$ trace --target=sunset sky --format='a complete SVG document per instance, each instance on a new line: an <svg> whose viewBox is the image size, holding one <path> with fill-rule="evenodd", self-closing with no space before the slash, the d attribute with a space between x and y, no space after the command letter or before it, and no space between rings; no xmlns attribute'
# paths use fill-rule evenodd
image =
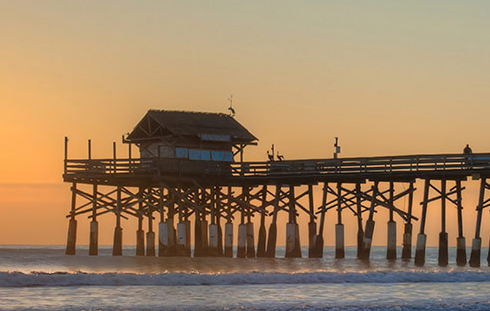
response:
<svg viewBox="0 0 490 311"><path fill-rule="evenodd" d="M432 153L459 153L468 142L475 152L490 152L489 118L490 114L490 1L308 1L277 0L273 1L121 1L36 1L0 1L0 134L3 145L0 154L0 244L65 244L70 195L68 185L62 183L63 136L70 138L69 157L86 157L87 138L93 140L93 157L111 157L112 141L117 141L119 155L124 156L127 148L121 144L121 135L131 131L148 109L159 109L227 112L228 97L233 94L237 120L259 138L259 146L249 148L245 160L264 160L271 144L288 159L332 157L334 136L340 137L342 156L364 156ZM476 182L469 182L464 196L467 240L472 239L476 199ZM101 221L101 244L111 244L113 220ZM84 219L79 231L79 243L88 244L88 224ZM487 246L490 223L489 214L484 212L483 243ZM131 226L125 233L125 243L134 243L134 233ZM429 234L429 244L435 244L439 227L435 226ZM449 224L450 243L454 244L455 221ZM379 235L384 234L386 217L380 216ZM436 222L440 207L434 206L429 216ZM354 244L353 236L347 233L347 244ZM385 238L379 237L374 244L385 244ZM354 229L354 222L346 224Z"/></svg>

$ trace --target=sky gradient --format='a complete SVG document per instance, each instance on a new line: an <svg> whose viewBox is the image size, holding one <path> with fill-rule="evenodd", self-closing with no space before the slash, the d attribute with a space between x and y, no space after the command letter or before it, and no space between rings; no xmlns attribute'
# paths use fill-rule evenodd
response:
<svg viewBox="0 0 490 311"><path fill-rule="evenodd" d="M0 1L0 131L3 145L0 157L0 244L64 244L67 224L64 218L69 209L69 186L61 183L64 135L70 137L70 157L86 157L87 138L93 141L93 157L109 157L112 151L112 141L118 141L118 153L124 157L127 148L121 145L121 135L130 131L149 108L160 109L227 112L229 95L233 94L237 119L259 138L259 146L248 148L245 160L264 160L271 144L288 159L331 157L334 136L340 137L342 156L362 156L460 152L467 142L475 152L489 152L488 119L490 112L490 2L486 1L253 1L34 1ZM471 237L476 197L473 182L468 185L465 236ZM112 226L109 219L100 239L102 244L111 244ZM81 225L80 242L86 244L88 226ZM487 244L488 224L484 219L483 244Z"/></svg>

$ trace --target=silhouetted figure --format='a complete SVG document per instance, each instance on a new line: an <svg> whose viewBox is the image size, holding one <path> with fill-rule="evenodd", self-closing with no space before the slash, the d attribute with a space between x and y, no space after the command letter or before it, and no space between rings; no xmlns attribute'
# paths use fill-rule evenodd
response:
<svg viewBox="0 0 490 311"><path fill-rule="evenodd" d="M277 157L279 160L280 161L284 161L284 156L279 154L279 152L277 152Z"/></svg>
<svg viewBox="0 0 490 311"><path fill-rule="evenodd" d="M472 150L469 145L470 144L467 144L463 151L465 155L466 154L472 154Z"/></svg>

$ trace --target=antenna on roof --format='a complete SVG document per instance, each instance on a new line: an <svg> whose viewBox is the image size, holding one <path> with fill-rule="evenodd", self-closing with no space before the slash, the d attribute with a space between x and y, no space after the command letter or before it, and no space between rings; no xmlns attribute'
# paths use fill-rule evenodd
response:
<svg viewBox="0 0 490 311"><path fill-rule="evenodd" d="M230 105L228 109L230 112L230 116L233 117L234 117L236 113L234 108L232 107L233 99L233 95L231 95L228 99L228 100L230 103Z"/></svg>

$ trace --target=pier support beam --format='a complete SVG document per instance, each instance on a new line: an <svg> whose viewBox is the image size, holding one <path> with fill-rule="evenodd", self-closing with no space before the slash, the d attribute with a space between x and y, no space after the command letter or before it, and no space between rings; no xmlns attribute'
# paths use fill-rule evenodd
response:
<svg viewBox="0 0 490 311"><path fill-rule="evenodd" d="M325 182L323 187L322 196L322 204L319 211L320 213L320 220L318 232L315 236L314 241L314 249L311 254L310 258L322 258L323 256L324 243L323 236L325 220L326 208L327 203L328 183Z"/></svg>
<svg viewBox="0 0 490 311"><path fill-rule="evenodd" d="M456 262L458 266L465 266L467 261L466 252L466 242L465 237L458 237L457 240L457 253Z"/></svg>
<svg viewBox="0 0 490 311"><path fill-rule="evenodd" d="M387 224L387 259L390 260L395 260L397 256L396 255L396 222L394 221L389 221Z"/></svg>
<svg viewBox="0 0 490 311"><path fill-rule="evenodd" d="M341 183L337 183L337 223L335 227L335 257L336 259L340 259L345 257L344 242L344 227L342 223L342 192Z"/></svg>
<svg viewBox="0 0 490 311"><path fill-rule="evenodd" d="M208 221L206 220L202 220L200 225L201 233L201 251L198 257L205 257L210 256L209 245L208 225Z"/></svg>
<svg viewBox="0 0 490 311"><path fill-rule="evenodd" d="M444 267L448 265L448 235L446 231L446 180L442 179L441 182L441 231L439 235L439 246L438 265Z"/></svg>
<svg viewBox="0 0 490 311"><path fill-rule="evenodd" d="M286 249L285 258L302 258L299 236L299 227L296 221L296 199L294 190L294 186L290 186L289 195L289 221L286 226Z"/></svg>
<svg viewBox="0 0 490 311"><path fill-rule="evenodd" d="M145 241L143 227L143 217L144 213L143 206L143 188L140 188L138 194L139 203L137 204L139 205L138 212L138 228L136 234L136 256L144 256L145 254Z"/></svg>
<svg viewBox="0 0 490 311"><path fill-rule="evenodd" d="M403 242L402 253L402 259L410 259L412 255L412 239L413 225L410 223L406 223L404 226Z"/></svg>
<svg viewBox="0 0 490 311"><path fill-rule="evenodd" d="M363 241L363 251L361 259L366 260L370 260L370 253L375 224L373 219L376 205L376 199L378 192L378 181L375 181L372 187L372 193L370 209L368 218L366 222Z"/></svg>
<svg viewBox="0 0 490 311"><path fill-rule="evenodd" d="M219 213L219 200L218 196L220 192L219 187L213 186L211 189L211 204L210 208L211 212L210 216L209 233L209 245L207 253L208 256L214 256L219 257L223 256L222 242L219 241L221 237L219 232L221 231L219 221L217 221ZM218 248L221 247L221 249Z"/></svg>
<svg viewBox="0 0 490 311"><path fill-rule="evenodd" d="M233 225L231 222L227 222L225 225L225 251L224 256L232 258L233 256Z"/></svg>
<svg viewBox="0 0 490 311"><path fill-rule="evenodd" d="M308 184L309 211L310 213L310 220L308 224L308 257L310 258L314 258L315 246L316 227L314 205L313 186Z"/></svg>
<svg viewBox="0 0 490 311"><path fill-rule="evenodd" d="M115 256L122 256L122 237L121 216L121 212L122 208L121 204L121 188L119 185L117 188L117 192L116 211L115 209L116 217L116 224L114 232L113 246L113 250L112 255Z"/></svg>
<svg viewBox="0 0 490 311"><path fill-rule="evenodd" d="M156 252L155 251L155 234L153 231L153 218L152 213L153 212L149 211L148 218L148 231L146 235L147 241L146 256L155 256Z"/></svg>
<svg viewBox="0 0 490 311"><path fill-rule="evenodd" d="M94 256L98 255L98 223L95 219L90 222L90 227L89 246L89 255Z"/></svg>
<svg viewBox="0 0 490 311"><path fill-rule="evenodd" d="M196 211L195 213L194 234L194 257L201 257L202 255L203 250L203 246L202 227L201 229L202 223L200 213L201 212Z"/></svg>
<svg viewBox="0 0 490 311"><path fill-rule="evenodd" d="M119 225L119 227L115 227L114 234L113 247L113 251L112 255L115 256L122 256L122 229Z"/></svg>
<svg viewBox="0 0 490 311"><path fill-rule="evenodd" d="M345 258L344 243L344 225L340 223L335 225L335 257L336 259L340 259Z"/></svg>
<svg viewBox="0 0 490 311"><path fill-rule="evenodd" d="M90 223L89 249L89 256L94 256L98 255L98 233L97 210L97 194L98 196L97 184L93 184L92 205L92 220ZM90 142L89 145L90 147Z"/></svg>
<svg viewBox="0 0 490 311"><path fill-rule="evenodd" d="M209 227L209 255L212 256L220 256L218 250L218 237L219 239L218 225L216 224L210 224Z"/></svg>
<svg viewBox="0 0 490 311"><path fill-rule="evenodd" d="M276 185L276 189L274 201L274 208L272 218L273 216L272 221L269 230L268 235L266 255L269 258L273 258L275 257L277 237L277 214L279 210L279 205L281 193L281 185Z"/></svg>
<svg viewBox="0 0 490 311"><path fill-rule="evenodd" d="M169 245L169 234L168 223L166 222L159 222L158 229L158 233L159 241L158 246L159 244L158 255L160 257L167 256Z"/></svg>
<svg viewBox="0 0 490 311"><path fill-rule="evenodd" d="M361 185L360 183L356 183L355 191L356 199L356 216L358 228L357 239L357 248L356 257L360 259L362 256L363 241L364 233L362 221L362 206L361 189Z"/></svg>
<svg viewBox="0 0 490 311"><path fill-rule="evenodd" d="M246 257L249 258L255 258L255 254L254 237L254 227L253 223L249 220L250 221L246 224L247 228L246 235L247 239L246 252Z"/></svg>
<svg viewBox="0 0 490 311"><path fill-rule="evenodd" d="M267 245L266 256L269 258L274 258L275 256L276 249L277 235L277 225L274 221L270 226L269 228Z"/></svg>
<svg viewBox="0 0 490 311"><path fill-rule="evenodd" d="M463 209L462 202L462 195L461 193L462 189L460 180L456 180L457 200L457 204L458 224L458 228L457 249L457 253L456 262L458 266L465 266L467 261L466 250L466 241L463 232L462 207Z"/></svg>
<svg viewBox="0 0 490 311"><path fill-rule="evenodd" d="M183 256L190 257L191 253L190 242L190 222L188 221L182 221L184 222L179 222L177 225L177 244L176 255L179 256Z"/></svg>
<svg viewBox="0 0 490 311"><path fill-rule="evenodd" d="M427 237L425 233L425 225L427 212L430 180L426 178L424 186L424 192L422 205L422 216L420 226L420 233L418 234L417 241L415 258L414 262L416 266L423 266L425 263L425 259L426 241Z"/></svg>
<svg viewBox="0 0 490 311"><path fill-rule="evenodd" d="M72 192L72 197L70 217L67 238L67 242L65 254L68 255L76 255L76 240L77 226L77 222L75 218L76 201L77 191L77 185L74 181L71 188ZM67 142L67 138L65 138L65 153L66 155Z"/></svg>
<svg viewBox="0 0 490 311"><path fill-rule="evenodd" d="M68 255L75 255L76 253L76 238L77 226L77 222L75 218L71 218L69 221L68 234L67 241L67 245L65 254Z"/></svg>
<svg viewBox="0 0 490 311"><path fill-rule="evenodd" d="M155 251L155 234L153 231L149 231L146 235L147 239L147 243L146 256L152 256L154 257L156 252Z"/></svg>
<svg viewBox="0 0 490 311"><path fill-rule="evenodd" d="M262 257L266 257L266 235L265 220L267 201L267 186L263 186L262 191L262 205L260 224L258 235L257 253L257 257L261 258Z"/></svg>
<svg viewBox="0 0 490 311"><path fill-rule="evenodd" d="M403 243L402 252L402 259L410 259L412 256L412 238L413 226L411 222L412 218L413 198L413 192L414 190L413 181L411 181L409 187L408 209L407 216L407 221L405 225L404 226Z"/></svg>
<svg viewBox="0 0 490 311"><path fill-rule="evenodd" d="M480 235L482 216L484 205L484 197L486 186L486 178L481 178L479 198L479 202L477 208L477 217L476 222L475 237L472 243L472 249L469 263L471 267L480 267L481 251L481 240Z"/></svg>
<svg viewBox="0 0 490 311"><path fill-rule="evenodd" d="M240 258L245 258L246 256L246 250L247 230L247 225L242 223L238 227L238 240L237 257Z"/></svg>
<svg viewBox="0 0 490 311"><path fill-rule="evenodd" d="M396 223L394 220L394 182L390 180L389 185L389 220L387 224L387 249L386 258L389 260L395 260L397 256L396 251Z"/></svg>

